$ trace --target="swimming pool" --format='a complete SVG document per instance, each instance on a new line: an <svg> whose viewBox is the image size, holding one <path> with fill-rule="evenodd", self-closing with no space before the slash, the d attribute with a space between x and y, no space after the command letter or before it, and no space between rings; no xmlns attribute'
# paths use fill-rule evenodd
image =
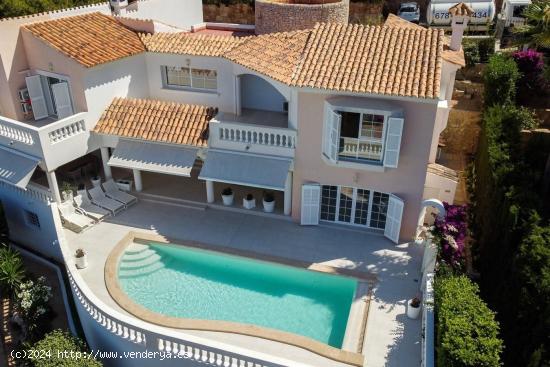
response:
<svg viewBox="0 0 550 367"><path fill-rule="evenodd" d="M258 326L301 335L341 349L352 302L357 288L357 279L339 276L263 261L211 251L183 246L175 246L150 242L147 246L128 247L119 260L117 273L120 287L134 302L153 312L168 316L190 319L227 321Z"/></svg>

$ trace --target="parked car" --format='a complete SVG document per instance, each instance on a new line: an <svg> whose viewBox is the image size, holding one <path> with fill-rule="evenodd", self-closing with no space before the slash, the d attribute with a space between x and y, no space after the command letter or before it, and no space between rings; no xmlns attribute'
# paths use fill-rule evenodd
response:
<svg viewBox="0 0 550 367"><path fill-rule="evenodd" d="M420 11L417 3L415 2L407 2L401 4L398 12L398 16L408 21L415 23L419 23L420 17Z"/></svg>

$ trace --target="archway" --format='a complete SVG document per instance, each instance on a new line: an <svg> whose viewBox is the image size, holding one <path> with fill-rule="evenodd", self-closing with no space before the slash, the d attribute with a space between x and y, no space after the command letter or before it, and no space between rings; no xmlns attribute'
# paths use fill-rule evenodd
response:
<svg viewBox="0 0 550 367"><path fill-rule="evenodd" d="M268 111L277 112L286 112L287 108L285 104L288 101L284 94L268 81L261 77L253 74L239 74L240 84L240 104L242 109L247 109Z"/></svg>
<svg viewBox="0 0 550 367"><path fill-rule="evenodd" d="M434 208L437 212L437 217L441 219L445 217L446 211L443 202L438 199L432 198L423 200L420 211L417 224L417 230L416 237L418 238L423 227L428 207L429 208Z"/></svg>

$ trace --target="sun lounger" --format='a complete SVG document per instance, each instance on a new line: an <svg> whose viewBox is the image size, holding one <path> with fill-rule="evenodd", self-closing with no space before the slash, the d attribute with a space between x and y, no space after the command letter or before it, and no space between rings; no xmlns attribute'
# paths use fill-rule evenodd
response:
<svg viewBox="0 0 550 367"><path fill-rule="evenodd" d="M102 187L95 187L87 191L90 195L91 201L94 205L100 206L100 207L109 211L114 215L121 211L125 209L125 205L115 200L109 198L105 196L105 194L101 188Z"/></svg>
<svg viewBox="0 0 550 367"><path fill-rule="evenodd" d="M74 203L79 211L91 218L97 221L100 221L111 215L111 212L91 203L90 199L89 199L85 190L81 190L84 192L74 197Z"/></svg>
<svg viewBox="0 0 550 367"><path fill-rule="evenodd" d="M63 225L67 228L77 233L82 232L86 228L94 224L94 221L86 216L78 212L70 200L65 202L58 205L61 216Z"/></svg>
<svg viewBox="0 0 550 367"><path fill-rule="evenodd" d="M121 202L127 206L137 203L137 197L136 197L125 192L120 190L116 183L112 180L108 180L102 184L106 196L117 201Z"/></svg>

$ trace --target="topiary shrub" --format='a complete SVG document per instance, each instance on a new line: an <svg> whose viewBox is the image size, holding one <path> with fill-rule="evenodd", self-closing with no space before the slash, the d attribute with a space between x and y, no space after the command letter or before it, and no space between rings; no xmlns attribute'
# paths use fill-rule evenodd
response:
<svg viewBox="0 0 550 367"><path fill-rule="evenodd" d="M485 97L485 106L490 107L497 104L508 105L512 105L515 103L516 89L516 83L520 75L518 68L513 59L506 55L500 54L495 54L490 59L484 73Z"/></svg>
<svg viewBox="0 0 550 367"><path fill-rule="evenodd" d="M464 276L437 277L434 286L435 295L436 341L437 365L448 367L495 367L500 366L500 357L502 350L502 341L498 338L499 327L494 314L478 295L479 291L478 286Z"/></svg>
<svg viewBox="0 0 550 367"><path fill-rule="evenodd" d="M101 363L90 356L90 352L87 349L85 344L79 339L74 337L68 333L61 330L54 330L48 334L41 340L34 345L33 349L40 352L33 356L31 356L31 360L35 367L102 367Z"/></svg>

